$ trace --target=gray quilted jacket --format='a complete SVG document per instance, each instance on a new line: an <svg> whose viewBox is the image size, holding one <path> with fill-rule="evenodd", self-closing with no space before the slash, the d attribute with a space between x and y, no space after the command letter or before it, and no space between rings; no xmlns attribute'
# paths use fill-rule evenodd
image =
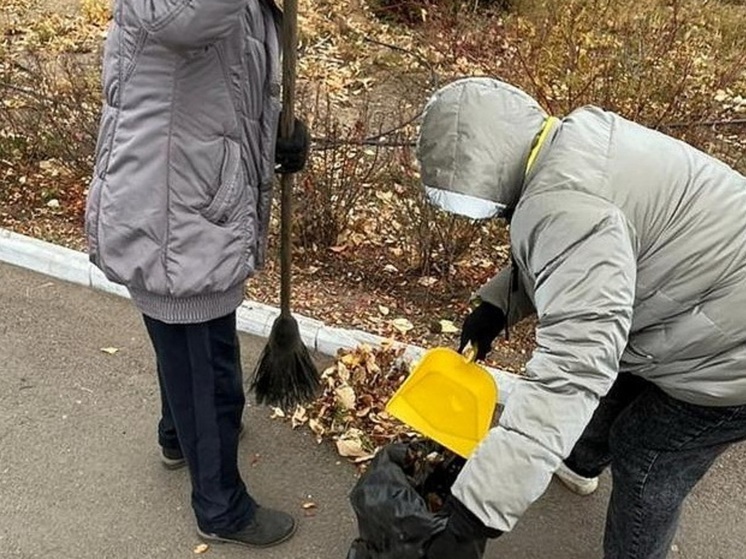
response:
<svg viewBox="0 0 746 559"><path fill-rule="evenodd" d="M242 302L244 281L261 265L270 211L275 139L280 107L280 69L279 12L271 0L119 0L114 3L114 19L106 39L103 74L104 104L93 179L89 189L86 228L91 260L113 281L125 285L142 313L169 323L190 323L207 321L232 312Z"/></svg>
<svg viewBox="0 0 746 559"><path fill-rule="evenodd" d="M517 274L511 283L509 268L481 289L483 299L509 311L513 323L532 311L538 313L537 348L527 366L527 382L517 383L498 424L470 458L452 492L490 527L509 531L526 508L544 492L554 471L571 450L620 370L644 377L678 400L706 406L746 405L746 178L726 165L684 143L594 107L580 108L561 120L549 121L538 104L524 93L497 80L471 79L453 83L437 92L425 112L418 151L424 183L432 200L441 207L476 217L496 216L502 208L514 209L510 233ZM538 133L547 122L546 137L527 173L527 162Z"/></svg>

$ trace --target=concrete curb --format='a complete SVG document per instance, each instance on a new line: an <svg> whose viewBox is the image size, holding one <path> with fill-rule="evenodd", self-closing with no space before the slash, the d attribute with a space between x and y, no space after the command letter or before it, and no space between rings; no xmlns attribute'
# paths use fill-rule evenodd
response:
<svg viewBox="0 0 746 559"><path fill-rule="evenodd" d="M0 228L0 261L62 280L127 298L129 294L125 288L107 280L101 271L90 263L86 254L22 235ZM331 327L320 321L294 313L298 322L303 340L309 349L332 357L341 349L351 349L362 344L366 344L377 347L386 339L363 331ZM239 331L264 338L268 337L274 320L279 314L279 309L247 299L237 311L237 324ZM520 377L497 369L489 368L500 388L500 401L503 403ZM425 352L424 348L407 344L405 348L405 357L416 360Z"/></svg>

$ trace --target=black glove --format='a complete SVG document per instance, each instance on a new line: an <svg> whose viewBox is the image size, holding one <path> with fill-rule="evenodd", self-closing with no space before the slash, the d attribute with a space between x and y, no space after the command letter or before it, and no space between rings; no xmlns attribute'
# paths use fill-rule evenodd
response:
<svg viewBox="0 0 746 559"><path fill-rule="evenodd" d="M501 531L487 527L457 499L450 496L443 511L449 516L445 529L434 537L429 544L426 555L427 559L478 559L483 556L487 538L496 538L502 535Z"/></svg>
<svg viewBox="0 0 746 559"><path fill-rule="evenodd" d="M483 301L466 317L461 333L459 352L462 352L469 342L477 348L477 359L481 360L485 359L491 348L492 343L506 325L506 317L503 311L499 308L489 303Z"/></svg>
<svg viewBox="0 0 746 559"><path fill-rule="evenodd" d="M281 174L297 173L305 167L309 151L311 138L305 123L297 117L294 121L294 127L292 136L288 139L284 139L278 134L275 151L275 157L276 171Z"/></svg>

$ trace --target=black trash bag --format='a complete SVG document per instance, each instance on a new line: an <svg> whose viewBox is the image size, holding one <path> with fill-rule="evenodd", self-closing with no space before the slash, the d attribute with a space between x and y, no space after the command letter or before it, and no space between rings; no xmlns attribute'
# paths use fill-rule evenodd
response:
<svg viewBox="0 0 746 559"><path fill-rule="evenodd" d="M354 540L346 559L419 559L426 558L427 547L431 539L445 528L447 517L439 513L443 506L452 485L465 463L464 459L429 441L420 441L407 444L392 444L379 451L366 472L357 483L350 494L350 500L357 517L360 538ZM473 555L459 557L458 559L480 559L484 548L483 544L475 546Z"/></svg>

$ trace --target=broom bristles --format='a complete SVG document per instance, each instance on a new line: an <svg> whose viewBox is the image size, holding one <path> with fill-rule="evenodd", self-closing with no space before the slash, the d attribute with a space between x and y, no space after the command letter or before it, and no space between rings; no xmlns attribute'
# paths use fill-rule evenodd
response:
<svg viewBox="0 0 746 559"><path fill-rule="evenodd" d="M256 366L250 388L255 394L258 403L293 410L297 405L309 402L315 395L321 383L318 370L301 338L297 321L291 316L280 316L275 320L267 343Z"/></svg>

